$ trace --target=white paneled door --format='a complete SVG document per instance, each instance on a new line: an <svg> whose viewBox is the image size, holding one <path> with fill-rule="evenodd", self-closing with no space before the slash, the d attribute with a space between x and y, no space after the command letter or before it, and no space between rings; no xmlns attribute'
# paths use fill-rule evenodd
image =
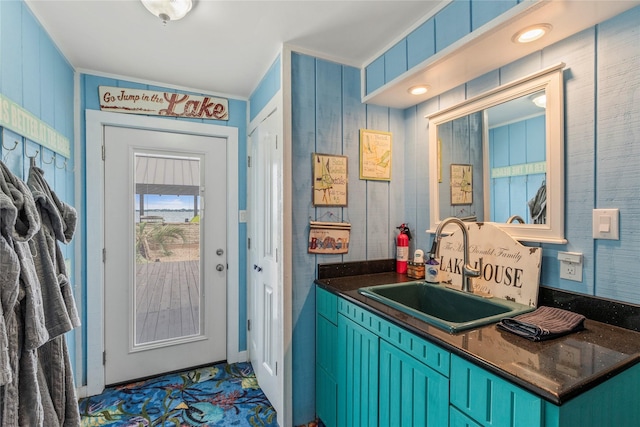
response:
<svg viewBox="0 0 640 427"><path fill-rule="evenodd" d="M226 276L227 272L226 139L207 136L114 126L104 126L105 195L104 206L105 228L105 279L104 284L105 318L105 384L113 384L226 359Z"/></svg>
<svg viewBox="0 0 640 427"><path fill-rule="evenodd" d="M260 386L278 413L278 417L283 416L283 384L284 362L282 337L283 333L281 235L282 225L282 144L279 140L278 127L280 123L280 117L277 110L255 128L251 136L251 166L249 170L250 200L250 215L249 234L251 245L250 250L248 310L250 326L248 334L249 348L249 356Z"/></svg>

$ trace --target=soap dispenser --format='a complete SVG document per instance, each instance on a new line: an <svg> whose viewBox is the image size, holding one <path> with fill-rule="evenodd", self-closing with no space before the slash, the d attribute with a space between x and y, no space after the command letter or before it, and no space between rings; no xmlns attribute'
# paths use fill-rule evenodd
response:
<svg viewBox="0 0 640 427"><path fill-rule="evenodd" d="M431 283L439 283L439 262L435 258L436 244L435 239L431 249L429 252L429 258L425 265L425 281Z"/></svg>

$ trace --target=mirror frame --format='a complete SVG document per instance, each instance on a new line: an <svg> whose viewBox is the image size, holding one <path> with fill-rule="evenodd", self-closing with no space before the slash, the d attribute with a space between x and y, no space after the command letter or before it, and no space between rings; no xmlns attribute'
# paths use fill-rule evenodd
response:
<svg viewBox="0 0 640 427"><path fill-rule="evenodd" d="M562 244L567 243L564 234L564 109L563 74L564 62L556 65L501 86L464 101L456 105L426 116L428 120L429 136L430 226L428 232L434 233L441 219L438 192L438 163L439 159L437 130L438 125L491 107L544 89L547 96L545 117L546 123L545 136L546 140L547 186L547 224L518 224L494 223L516 240L523 241ZM488 191L489 182L487 178L488 156L488 130L483 128L483 152L484 164L483 195ZM486 112L484 121L486 124Z"/></svg>

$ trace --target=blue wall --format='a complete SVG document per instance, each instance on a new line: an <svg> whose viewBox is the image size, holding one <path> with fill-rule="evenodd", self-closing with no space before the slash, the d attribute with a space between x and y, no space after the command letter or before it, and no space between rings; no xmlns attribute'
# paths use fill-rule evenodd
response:
<svg viewBox="0 0 640 427"><path fill-rule="evenodd" d="M267 104L281 88L281 58L279 54L278 56L249 98L249 107L250 111L249 122L256 118L257 114L260 113Z"/></svg>
<svg viewBox="0 0 640 427"><path fill-rule="evenodd" d="M523 0L452 0L452 1L388 50L365 67L365 93L369 94L431 57L510 9Z"/></svg>
<svg viewBox="0 0 640 427"><path fill-rule="evenodd" d="M362 104L360 100L360 70L301 54L293 53L291 61L292 109L292 144L293 180L292 184L293 284L293 425L305 424L315 418L314 374L315 348L315 297L313 284L318 263L390 258L395 256L394 228L404 222L403 214L403 152L404 128L402 111ZM348 155L348 207L313 207L311 199L311 156L313 152ZM363 128L393 132L392 175L392 182L359 180L359 131ZM352 224L349 252L343 255L320 255L306 254L310 220L345 221Z"/></svg>
<svg viewBox="0 0 640 427"><path fill-rule="evenodd" d="M36 164L45 171L45 177L50 186L59 198L70 205L74 206L74 168L73 141L74 111L73 107L74 91L74 70L59 51L23 1L0 1L0 93L14 102L50 126L69 140L72 151L71 158L67 159L40 145L6 129L0 128L2 136L1 159L16 176L26 180L30 164L27 156L34 156L37 151ZM65 258L70 260L72 268L69 272L72 286L76 286L73 275L75 238L70 245L60 245ZM75 330L66 335L73 365L75 362Z"/></svg>

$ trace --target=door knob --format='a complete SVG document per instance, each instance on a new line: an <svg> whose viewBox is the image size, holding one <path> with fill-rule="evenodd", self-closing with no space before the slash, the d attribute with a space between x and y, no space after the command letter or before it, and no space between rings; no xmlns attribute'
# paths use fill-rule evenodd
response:
<svg viewBox="0 0 640 427"><path fill-rule="evenodd" d="M218 271L222 271L224 270L224 266L222 264L218 264L216 267L217 272Z"/></svg>

